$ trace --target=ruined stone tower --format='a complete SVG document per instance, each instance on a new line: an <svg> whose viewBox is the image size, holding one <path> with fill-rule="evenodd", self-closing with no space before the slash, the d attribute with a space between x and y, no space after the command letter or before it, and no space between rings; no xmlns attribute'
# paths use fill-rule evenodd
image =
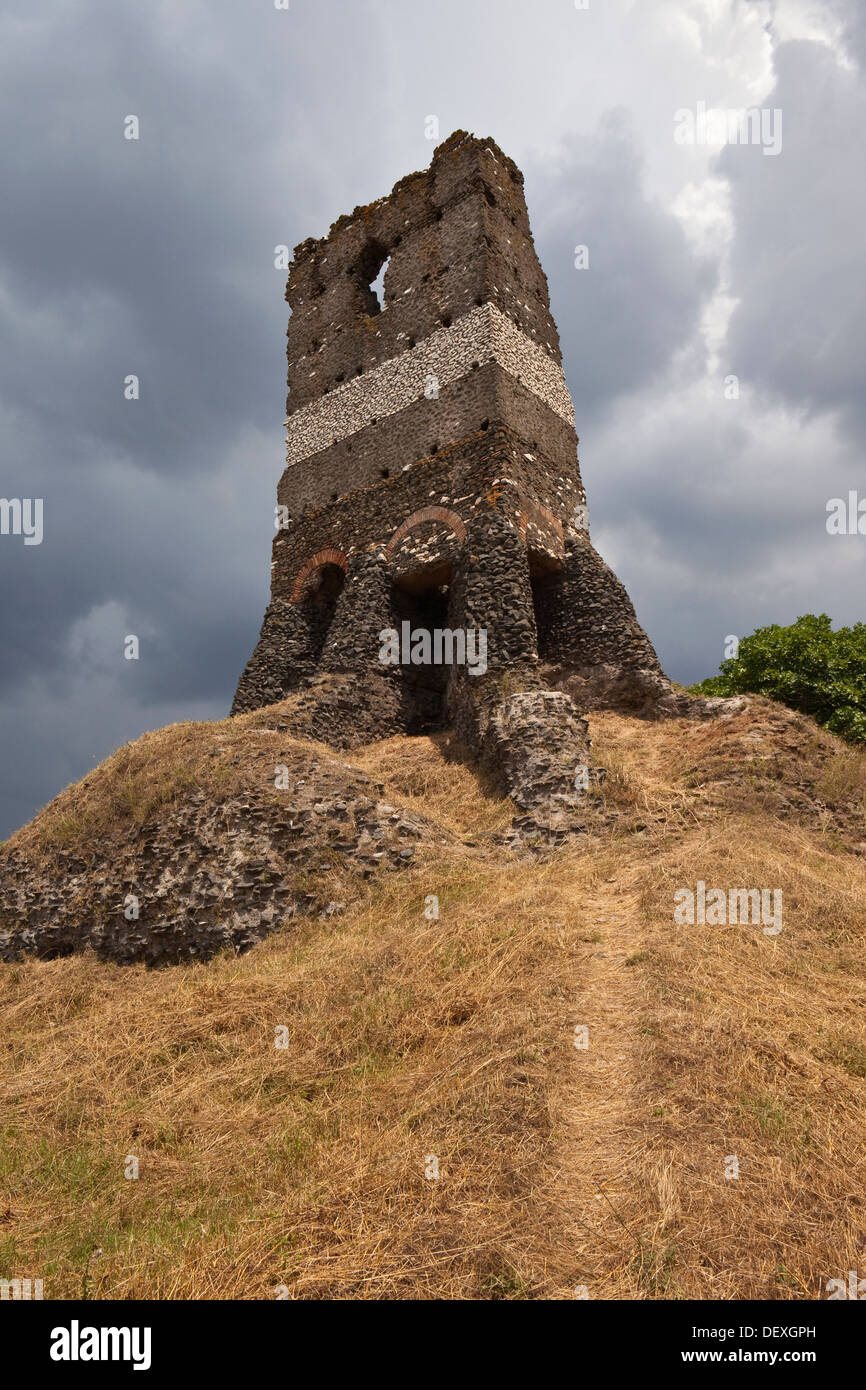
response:
<svg viewBox="0 0 866 1390"><path fill-rule="evenodd" d="M457 132L436 149L429 169L401 179L388 196L338 219L326 237L296 246L289 279L287 463L277 490L279 527L273 543L271 595L257 646L241 678L232 713L263 707L298 691L294 721L307 733L341 746L449 723L467 746L496 766L529 825L535 815L548 827L578 806L587 780L575 771L589 764L584 710L609 703L639 711L677 703L625 591L590 543L573 414L543 272L535 253L519 169L492 141ZM458 665L383 665L381 633L408 630L486 631L487 663L485 672ZM373 285L385 266L381 303Z"/></svg>

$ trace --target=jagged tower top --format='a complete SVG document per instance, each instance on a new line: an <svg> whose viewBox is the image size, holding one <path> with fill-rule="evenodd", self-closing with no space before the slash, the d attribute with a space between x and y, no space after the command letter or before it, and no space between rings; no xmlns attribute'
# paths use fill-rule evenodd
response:
<svg viewBox="0 0 866 1390"><path fill-rule="evenodd" d="M519 169L494 142L457 131L435 149L429 168L400 179L389 194L336 219L325 238L304 240L295 249L285 296L292 310L287 336L289 415L356 376L405 351L482 305L490 303L561 366L558 334L550 312L547 281L536 256ZM382 301L370 287L386 264Z"/></svg>

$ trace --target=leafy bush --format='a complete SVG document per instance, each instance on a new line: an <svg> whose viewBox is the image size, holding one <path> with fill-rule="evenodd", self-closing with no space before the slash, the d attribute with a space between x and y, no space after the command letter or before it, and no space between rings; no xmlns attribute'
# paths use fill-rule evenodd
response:
<svg viewBox="0 0 866 1390"><path fill-rule="evenodd" d="M818 723L852 742L866 742L866 626L863 622L833 631L828 615L802 615L790 626L771 625L757 630L740 642L737 656L723 661L718 674L692 687L692 693L725 697L745 693L759 693L813 717Z"/></svg>

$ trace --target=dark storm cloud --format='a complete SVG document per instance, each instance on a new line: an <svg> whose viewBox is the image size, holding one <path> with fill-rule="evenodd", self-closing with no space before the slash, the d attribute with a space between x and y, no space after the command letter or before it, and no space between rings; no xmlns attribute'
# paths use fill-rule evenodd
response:
<svg viewBox="0 0 866 1390"><path fill-rule="evenodd" d="M641 142L629 113L620 110L607 113L592 139L568 139L556 164L528 181L528 194L540 210L536 235L540 257L547 274L579 431L585 430L620 397L664 374L675 352L696 333L702 308L716 283L718 267L712 256L700 256L690 248L678 219L654 203L645 190ZM574 251L580 245L588 249L588 268L577 269Z"/></svg>
<svg viewBox="0 0 866 1390"><path fill-rule="evenodd" d="M242 101L230 66L212 83L212 65L196 65L166 44L146 7L53 5L24 20L4 18L0 119L10 138L3 143L2 295L6 349L2 397L4 432L3 495L44 498L44 542L36 548L5 536L0 551L4 602L0 616L4 707L4 832L108 748L107 738L132 736L148 725L153 707L174 700L174 718L193 700L223 701L251 639L244 585L265 593L269 497L280 464L284 318L273 257L276 229L289 241L293 230L284 192L250 206L242 187L260 158L264 112ZM75 639L91 612L104 616L99 652ZM215 488L229 455L247 440L250 453L234 455L239 487ZM261 557L255 577L226 556L239 544ZM123 662L122 640L129 630L142 636L142 660ZM123 118L132 111L142 118L141 141L123 140ZM141 400L124 401L123 380L129 372L141 377ZM251 431L251 423L270 419L271 435Z"/></svg>
<svg viewBox="0 0 866 1390"><path fill-rule="evenodd" d="M3 762L1 835L28 817L37 805L123 740L173 719L222 715L254 641L266 599L275 484L284 464L285 272L274 267L274 247L324 233L339 211L384 191L388 183L350 114L360 104L382 124L386 97L367 77L363 54L383 36L374 15L344 14L336 47L333 4L288 14L221 1L136 5L107 0L50 0L28 13L0 15L0 121L6 134L1 153L0 293L5 347L0 409L4 438L2 496L44 498L44 543L27 548L20 537L4 537L0 546L0 628ZM141 660L123 661L123 639L129 631L141 637ZM133 372L140 378L140 400L124 400L124 378ZM140 140L123 139L124 117L140 119ZM398 153L392 179L406 170Z"/></svg>
<svg viewBox="0 0 866 1390"><path fill-rule="evenodd" d="M792 621L799 613L828 611L839 624L863 619L863 549L858 537L830 538L825 528L827 498L864 486L864 294L862 270L862 75L844 66L824 42L781 43L775 51L775 84L759 104L784 109L784 146L779 157L765 157L757 147L728 147L715 162L729 189L733 230L726 292L737 302L715 376L699 386L695 370L703 353L690 314L683 312L672 336L673 357L661 342L657 360L664 379L657 382L647 361L630 396L617 395L619 373L613 354L603 353L601 370L614 372L610 393L598 371L593 388L610 404L600 421L587 400L581 432L583 469L596 541L624 580L669 672L690 681L717 669L727 634L742 635L765 623ZM628 332L629 316L651 318L658 300L643 304L640 280L614 309L612 335ZM721 386L728 371L740 377L740 399L724 401ZM683 266L700 292L708 267L684 257ZM660 266L679 256L676 238L664 231ZM570 385L576 398L581 389L570 366Z"/></svg>
<svg viewBox="0 0 866 1390"><path fill-rule="evenodd" d="M727 147L718 160L719 170L730 182L735 230L731 259L732 292L740 299L729 329L729 356L741 378L774 392L790 404L814 411L838 410L848 428L866 442L866 394L862 386L866 356L866 279L863 275L863 227L866 210L862 172L866 100L860 71L841 69L831 49L820 43L793 42L780 45L776 57L776 86L761 105L783 111L783 148L779 156L767 158L755 147Z"/></svg>

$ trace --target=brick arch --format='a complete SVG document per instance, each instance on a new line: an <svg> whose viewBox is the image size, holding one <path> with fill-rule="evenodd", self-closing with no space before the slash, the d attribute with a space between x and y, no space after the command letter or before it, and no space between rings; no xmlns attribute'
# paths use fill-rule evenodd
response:
<svg viewBox="0 0 866 1390"><path fill-rule="evenodd" d="M297 604L303 600L307 581L314 572L325 565L332 564L339 566L345 574L348 564L348 557L342 552L332 548L324 548L305 561L295 578L290 595L290 601Z"/></svg>
<svg viewBox="0 0 866 1390"><path fill-rule="evenodd" d="M527 533L530 522L536 526L543 532L544 527L543 523L547 523L552 533L553 543L552 550L558 553L561 559L564 555L564 531L562 523L551 510L539 503L521 498L521 503L519 515L519 524L521 535L525 544L527 543Z"/></svg>
<svg viewBox="0 0 866 1390"><path fill-rule="evenodd" d="M466 538L466 527L459 515L453 511L440 506L427 506L411 514L394 532L386 547L386 554L391 557L399 544L409 531L419 524L426 521L440 521L448 525L462 543Z"/></svg>
<svg viewBox="0 0 866 1390"><path fill-rule="evenodd" d="M536 501L520 498L521 503L519 520L521 533L525 538L530 520L538 526L540 518L548 522L559 539L563 539L563 530L562 521L549 509Z"/></svg>

